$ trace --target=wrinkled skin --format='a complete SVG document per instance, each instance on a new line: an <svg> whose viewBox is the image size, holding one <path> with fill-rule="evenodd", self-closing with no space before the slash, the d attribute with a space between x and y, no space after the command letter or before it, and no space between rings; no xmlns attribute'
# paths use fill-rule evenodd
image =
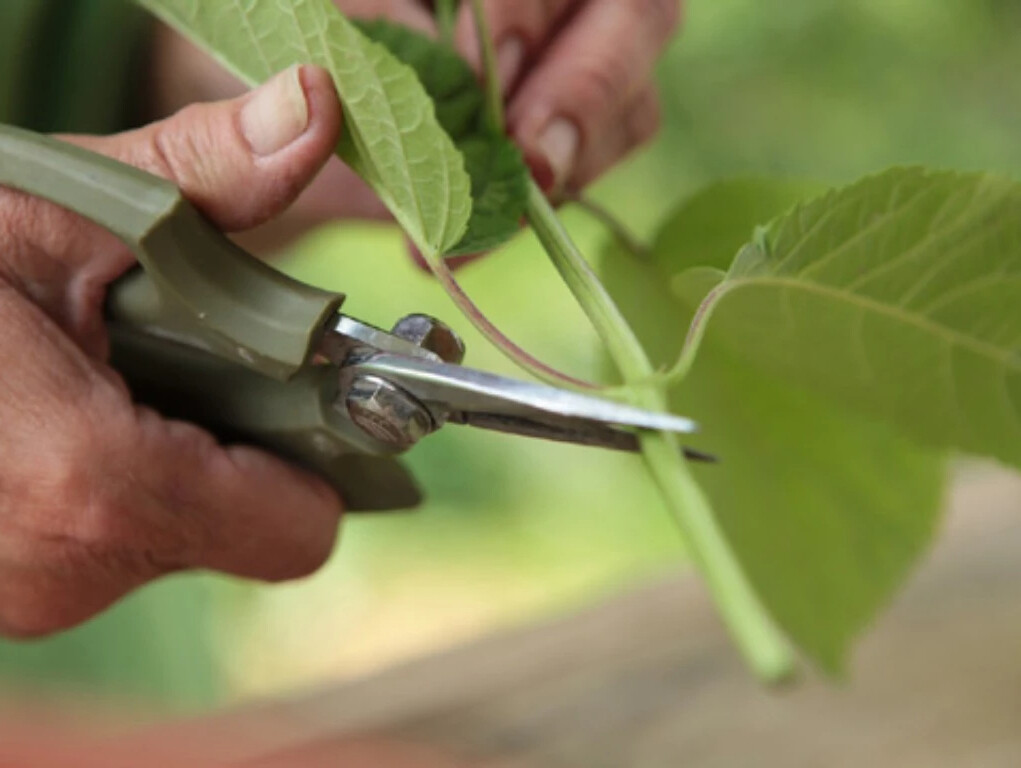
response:
<svg viewBox="0 0 1021 768"><path fill-rule="evenodd" d="M16 637L39 636L72 626L98 612L129 591L166 572L202 567L263 580L289 579L313 572L331 552L341 511L340 502L326 485L270 456L245 447L219 447L211 436L192 425L171 422L135 405L117 374L106 365L108 342L101 311L107 285L133 264L132 254L108 233L64 210L10 190L0 189L0 359L4 373L0 380L0 584L0 633ZM309 106L307 128L293 143L267 156L256 156L241 129L240 113L252 96L187 109L166 121L118 137L68 139L172 180L218 225L228 231L248 229L280 213L322 167L339 137L341 109L328 73L307 67L299 77Z"/></svg>
<svg viewBox="0 0 1021 768"><path fill-rule="evenodd" d="M656 62L679 26L682 4L679 0L485 0L484 4L498 52L499 67L506 97L509 130L523 151L540 186L555 196L585 187L656 134L661 116L653 76ZM170 30L163 30L157 39L155 92L162 96L154 107L158 114L165 114L193 101L204 101L238 93L241 86L212 60ZM278 243L308 226L338 217L386 218L386 212L371 192L338 161L334 161L301 199L291 215L263 234ZM342 11L354 17L383 17L436 35L430 3L420 0L336 0ZM466 1L456 28L457 49L478 69L478 43Z"/></svg>
<svg viewBox="0 0 1021 768"><path fill-rule="evenodd" d="M50 634L84 621L134 589L170 571L205 569L272 581L299 577L318 569L333 549L342 503L324 483L264 453L246 447L222 446L196 426L169 421L134 404L120 377L106 364L108 342L101 312L107 286L134 263L125 246L95 226L48 203L0 188L0 415L0 634L24 638ZM278 147L281 126L267 125L294 101L259 110L264 136L255 143L243 117L257 93L242 95L239 85L175 34L164 29L153 49L153 111L174 116L133 132L113 137L66 137L72 141L170 179L216 224L229 233L254 230L264 245L269 233L258 228L292 210L273 234L285 237L311 224L336 217L383 217L381 204L331 154L341 132L342 112L327 72L308 67L294 74L306 110L300 134ZM679 20L677 0L485 0L500 55L510 128L540 181L549 191L583 187L654 134L659 119L651 69ZM341 8L357 16L385 16L435 33L431 14L419 0L340 0ZM467 59L478 64L473 24L465 13L457 25L457 44Z"/></svg>

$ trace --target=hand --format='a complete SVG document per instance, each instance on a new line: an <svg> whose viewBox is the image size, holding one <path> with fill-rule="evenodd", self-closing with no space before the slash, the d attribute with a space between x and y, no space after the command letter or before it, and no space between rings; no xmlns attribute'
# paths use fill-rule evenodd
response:
<svg viewBox="0 0 1021 768"><path fill-rule="evenodd" d="M501 83L507 97L509 130L526 155L540 184L549 191L579 191L655 135L659 125L659 103L653 78L655 64L680 23L681 0L483 0L496 48ZM465 3L458 23L456 40L463 55L479 69L478 43L469 3Z"/></svg>
<svg viewBox="0 0 1021 768"><path fill-rule="evenodd" d="M132 253L109 233L52 204L0 187L0 362L0 425L0 633L16 637L36 636L67 628L90 617L136 587L169 572L200 567L267 581L299 577L316 569L331 552L341 511L340 503L325 483L263 453L245 447L222 447L198 427L166 420L133 404L121 379L107 365L108 341L102 314L106 287L133 265ZM194 106L165 121L116 137L71 137L67 139L172 180L216 225L233 232L264 222L287 207L325 163L338 139L343 116L328 73L310 67L288 70L252 94L222 103Z"/></svg>
<svg viewBox="0 0 1021 768"><path fill-rule="evenodd" d="M679 24L681 0L485 0L485 7L499 54L501 78L507 98L509 129L522 149L540 185L551 194L583 188L656 133L660 112L652 75L654 65ZM221 66L176 34L164 29L157 37L154 53L156 108L162 114L198 99L206 100L237 92L240 86ZM306 227L338 217L383 218L388 214L369 189L338 161L332 161L288 217L287 228L259 234L276 244ZM342 11L356 18L385 17L435 36L436 30L428 0L335 0ZM478 68L478 48L468 2L464 3L457 30L457 48Z"/></svg>

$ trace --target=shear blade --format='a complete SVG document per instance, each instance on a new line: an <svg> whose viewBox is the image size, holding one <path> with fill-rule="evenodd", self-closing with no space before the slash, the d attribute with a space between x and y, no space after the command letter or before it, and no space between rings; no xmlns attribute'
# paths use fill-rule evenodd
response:
<svg viewBox="0 0 1021 768"><path fill-rule="evenodd" d="M464 421L471 423L473 416L496 416L520 418L540 426L548 422L555 427L566 420L580 428L587 422L601 429L611 426L690 434L698 431L697 423L689 419L668 414L649 411L591 396L503 377L460 366L389 354L378 354L353 366L358 373L383 377L405 389L424 403L444 409L453 414L464 414Z"/></svg>

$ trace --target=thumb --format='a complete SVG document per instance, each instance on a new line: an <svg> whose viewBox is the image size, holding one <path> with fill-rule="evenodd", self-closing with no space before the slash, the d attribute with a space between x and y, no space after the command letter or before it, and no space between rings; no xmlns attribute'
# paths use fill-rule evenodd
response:
<svg viewBox="0 0 1021 768"><path fill-rule="evenodd" d="M281 213L312 180L331 155L339 139L342 122L341 106L329 73L318 67L298 66L285 70L254 91L233 100L189 106L172 117L137 130L109 137L65 136L67 140L173 181L190 201L224 231L238 231L254 227Z"/></svg>

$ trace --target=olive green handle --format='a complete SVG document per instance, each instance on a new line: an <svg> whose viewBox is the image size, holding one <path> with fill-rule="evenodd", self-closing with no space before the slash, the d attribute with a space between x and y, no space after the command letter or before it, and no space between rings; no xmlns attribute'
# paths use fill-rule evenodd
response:
<svg viewBox="0 0 1021 768"><path fill-rule="evenodd" d="M231 242L196 211L173 184L120 162L32 132L0 124L0 184L52 201L97 223L123 240L134 252L144 270L129 275L110 289L109 315L122 324L188 342L224 358L277 379L289 379L309 363L328 319L336 313L344 297L299 283L275 271Z"/></svg>
<svg viewBox="0 0 1021 768"><path fill-rule="evenodd" d="M397 459L385 454L381 446L363 433L336 406L340 376L335 366L309 367L285 383L225 361L209 353L114 323L111 328L112 365L125 377L135 398L168 417L199 424L227 443L241 442L263 448L325 478L339 493L350 511L380 511L406 509L417 506L422 499L414 480Z"/></svg>
<svg viewBox="0 0 1021 768"><path fill-rule="evenodd" d="M323 476L337 489L351 511L406 510L422 500L410 473L334 408L340 376L335 367L309 365L328 320L336 314L344 297L295 282L248 255L207 222L169 182L80 148L16 128L0 125L0 184L43 198L81 215L112 232L131 248L145 270L134 270L111 287L108 299L113 366L123 374L137 399L168 416L197 423L227 441L240 441L260 446Z"/></svg>

